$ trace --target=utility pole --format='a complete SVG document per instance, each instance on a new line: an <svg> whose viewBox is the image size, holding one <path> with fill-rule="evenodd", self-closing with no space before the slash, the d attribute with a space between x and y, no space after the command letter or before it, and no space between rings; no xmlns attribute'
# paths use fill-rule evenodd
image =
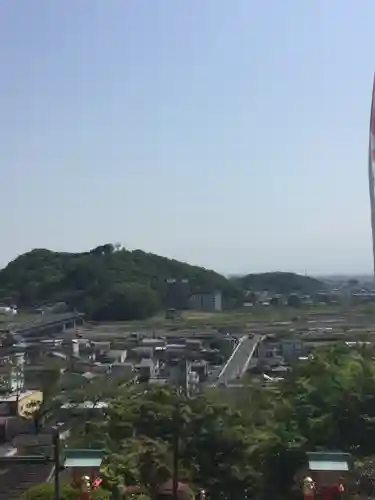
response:
<svg viewBox="0 0 375 500"><path fill-rule="evenodd" d="M59 431L56 426L53 430L53 446L54 478L54 488L55 500L60 500L60 479L59 475L60 471L60 440Z"/></svg>
<svg viewBox="0 0 375 500"><path fill-rule="evenodd" d="M173 454L173 500L178 500L178 487L179 465L179 450L180 428L180 400L178 399L175 412L174 419L174 431ZM178 393L178 398L180 396Z"/></svg>
<svg viewBox="0 0 375 500"><path fill-rule="evenodd" d="M182 395L186 400L189 396L189 375L188 370L189 366L186 356L183 360L183 375L179 379L177 389L177 402L175 411L174 416L174 423L173 427L174 429L173 452L173 500L178 500L178 487L179 465L179 446L180 442L181 420L181 399Z"/></svg>

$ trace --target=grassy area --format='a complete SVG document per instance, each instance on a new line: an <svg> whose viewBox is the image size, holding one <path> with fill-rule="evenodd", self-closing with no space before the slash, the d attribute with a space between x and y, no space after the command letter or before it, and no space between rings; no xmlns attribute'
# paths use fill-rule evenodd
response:
<svg viewBox="0 0 375 500"><path fill-rule="evenodd" d="M36 314L26 313L22 313L22 312L15 315L12 315L0 314L0 327L3 328L7 326L8 325L12 326L19 325L33 321L34 321L40 317L40 316Z"/></svg>
<svg viewBox="0 0 375 500"><path fill-rule="evenodd" d="M136 331L142 329L161 329L170 330L222 328L227 328L232 331L249 329L262 324L269 324L270 327L275 323L281 323L278 327L283 327L282 323L294 321L297 328L300 323L306 322L306 316L313 312L330 313L340 315L341 311L337 308L329 307L321 307L317 308L294 309L288 308L253 308L244 310L217 312L185 311L181 316L175 319L166 319L163 313L144 321L135 321L104 325L101 325L102 328L126 331ZM288 324L284 326L288 329Z"/></svg>
<svg viewBox="0 0 375 500"><path fill-rule="evenodd" d="M343 338L357 338L361 340L372 335L366 331L372 324L372 316L367 310L364 315L363 306L356 307L330 306L314 306L301 309L284 308L252 308L233 311L216 312L184 311L181 316L175 319L166 319L163 313L144 321L138 321L101 324L94 328L98 335L102 331L103 337L125 335L130 332L146 330L151 331L164 331L168 332L179 331L201 331L213 329L220 329L240 334L246 332L275 333L280 337L290 337L293 333L292 329L297 331L309 328L315 329L322 334L318 328L333 326L333 334L343 335ZM335 324L324 323L325 320L336 320L345 319ZM355 328L356 332L349 331L351 328ZM344 335L348 331L348 336Z"/></svg>

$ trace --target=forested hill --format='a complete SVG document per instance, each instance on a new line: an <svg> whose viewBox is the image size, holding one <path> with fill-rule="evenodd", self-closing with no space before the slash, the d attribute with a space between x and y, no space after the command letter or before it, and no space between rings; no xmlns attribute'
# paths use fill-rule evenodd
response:
<svg viewBox="0 0 375 500"><path fill-rule="evenodd" d="M64 253L41 249L35 249L18 257L0 272L0 301L7 303L12 302L25 307L63 301L84 312L90 317L96 319L142 319L150 316L163 306L166 289L166 279L188 279L191 292L212 292L216 290L222 290L226 305L230 307L241 305L245 290L254 288L260 290L267 289L276 293L286 293L298 290L304 293L311 293L321 288L321 284L313 279L288 273L271 273L260 275L249 275L243 278L229 279L213 271L139 250L129 251L125 249L116 249L112 244L106 244L84 253Z"/></svg>
<svg viewBox="0 0 375 500"><path fill-rule="evenodd" d="M85 253L64 253L41 249L36 249L20 256L8 264L6 268L0 271L0 299L12 300L21 306L31 306L48 302L64 301L93 317L109 315L109 305L115 302L120 303L124 319L147 317L155 312L162 304L165 293L166 279L188 279L192 292L222 290L226 298L239 301L241 293L236 284L216 272L139 250L129 251L125 249L116 250L111 244L106 244Z"/></svg>
<svg viewBox="0 0 375 500"><path fill-rule="evenodd" d="M313 295L320 291L324 290L325 286L322 282L314 278L293 273L285 272L267 272L269 273L250 274L240 277L235 277L231 279L236 285L245 290L260 291L267 290L273 293L280 294L289 294L297 292L309 295Z"/></svg>

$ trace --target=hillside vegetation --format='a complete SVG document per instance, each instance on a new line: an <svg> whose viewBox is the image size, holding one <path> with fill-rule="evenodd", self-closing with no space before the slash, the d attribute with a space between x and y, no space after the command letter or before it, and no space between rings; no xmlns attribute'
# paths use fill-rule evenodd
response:
<svg viewBox="0 0 375 500"><path fill-rule="evenodd" d="M289 294L299 292L312 295L324 289L324 284L320 281L310 277L288 272L267 272L269 273L250 274L240 277L231 278L233 283L234 283L242 289L247 290L259 291L266 290L278 294Z"/></svg>
<svg viewBox="0 0 375 500"><path fill-rule="evenodd" d="M139 250L131 251L124 249L117 250L110 244L106 244L84 253L69 253L55 252L44 249L35 249L16 258L0 271L0 299L6 303L15 303L21 307L30 307L47 303L65 301L71 306L85 312L90 318L98 320L114 320L143 319L151 316L163 306L166 289L166 279L188 279L192 293L222 290L226 308L235 308L242 303L244 289L248 289L248 280L249 276L267 276L265 280L259 277L255 283L259 289L282 290L294 291L297 287L301 292L309 293L312 284L319 283L312 279L287 273L270 273L266 275L251 275L237 280L229 279L213 271ZM292 283L287 286L288 278Z"/></svg>

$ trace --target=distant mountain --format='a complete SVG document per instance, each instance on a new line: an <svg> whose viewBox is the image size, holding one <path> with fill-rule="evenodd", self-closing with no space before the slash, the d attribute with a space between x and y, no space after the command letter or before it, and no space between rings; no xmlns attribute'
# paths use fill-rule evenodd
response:
<svg viewBox="0 0 375 500"><path fill-rule="evenodd" d="M240 277L236 277L231 279L236 285L245 290L260 291L267 290L270 292L277 294L289 294L295 292L299 292L308 295L312 295L325 289L325 284L314 278L293 273L285 272L270 272L268 273L250 274Z"/></svg>
<svg viewBox="0 0 375 500"><path fill-rule="evenodd" d="M328 282L335 282L342 283L349 282L354 280L359 282L360 283L365 283L374 282L374 278L372 274L364 275L353 275L347 274L349 275L328 275L316 276L317 279L320 280Z"/></svg>

